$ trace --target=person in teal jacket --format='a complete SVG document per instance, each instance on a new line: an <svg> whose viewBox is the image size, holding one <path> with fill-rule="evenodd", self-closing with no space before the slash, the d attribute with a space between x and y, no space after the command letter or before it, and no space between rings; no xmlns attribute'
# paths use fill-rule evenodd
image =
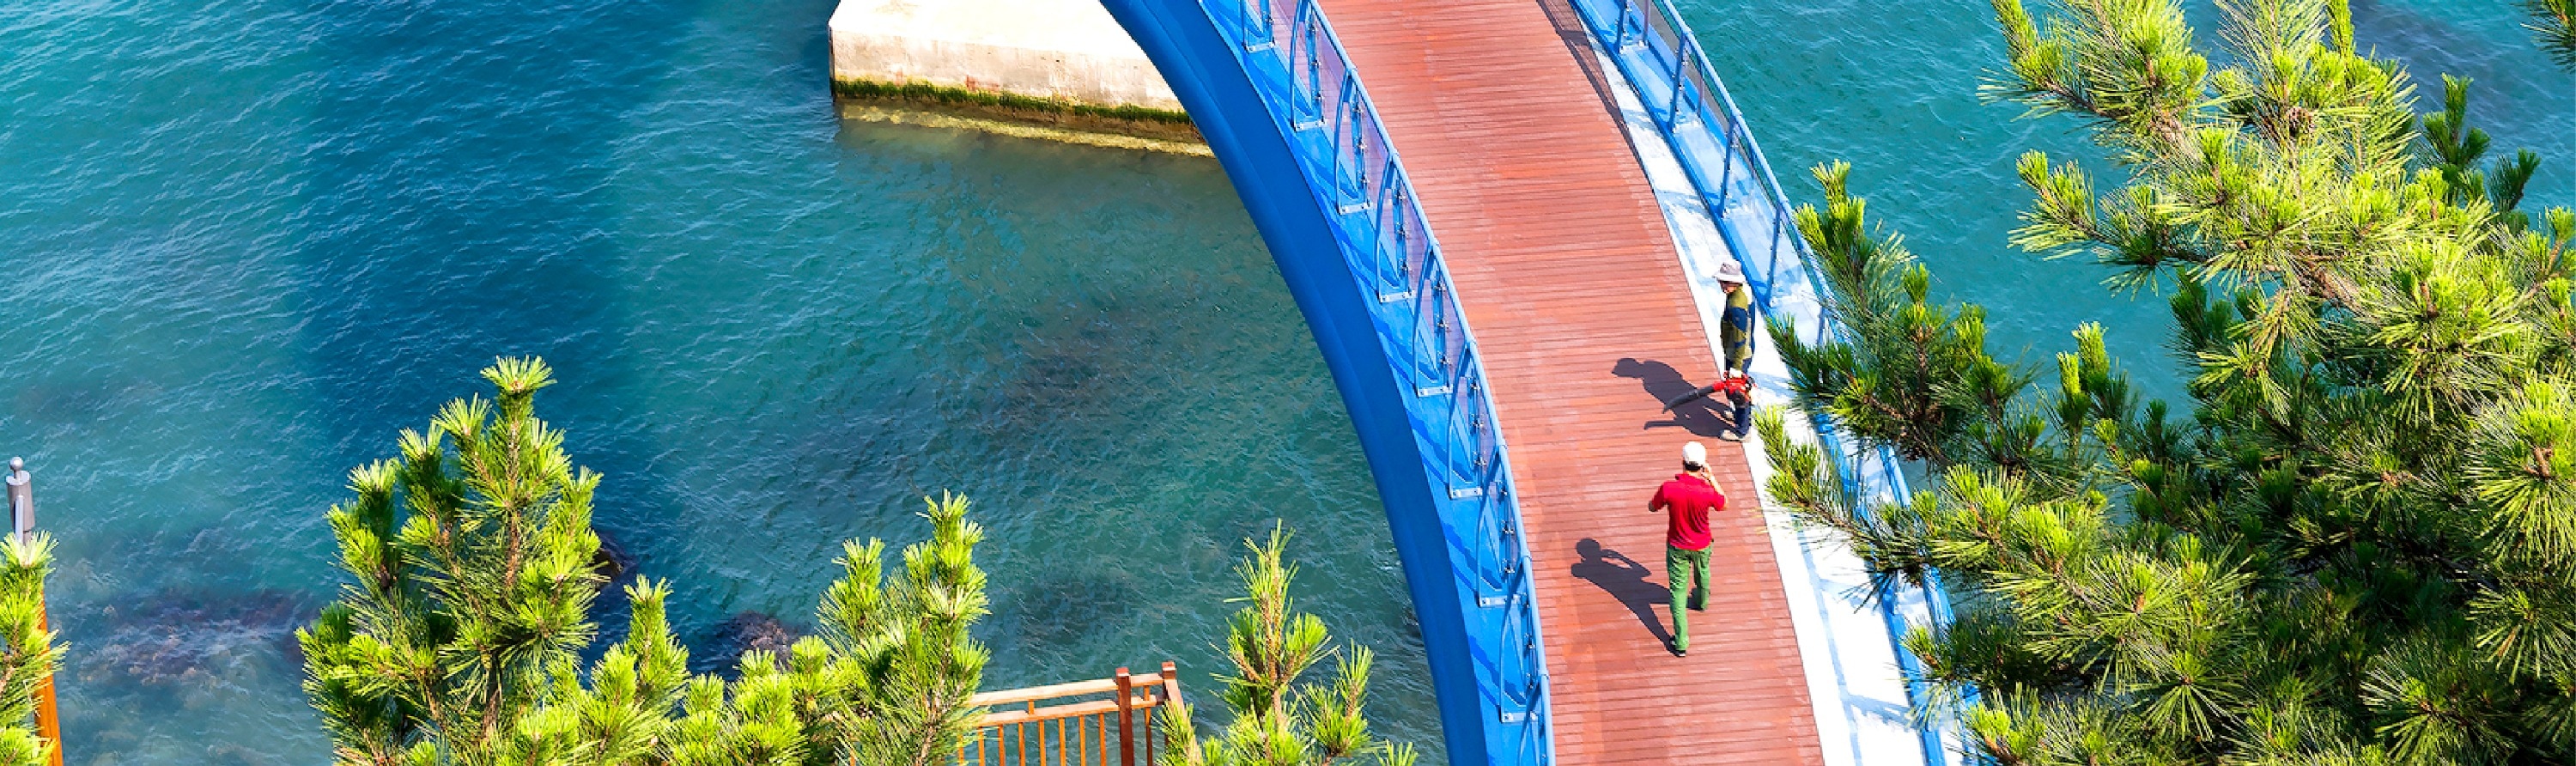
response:
<svg viewBox="0 0 2576 766"><path fill-rule="evenodd" d="M1721 323L1721 343L1725 358L1722 374L1727 378L1749 378L1749 369L1754 356L1755 312L1753 294L1746 287L1743 271L1737 263L1730 261L1720 265L1717 276L1725 293L1726 301ZM1726 392L1731 409L1730 430L1719 433L1719 438L1734 441L1742 441L1750 433L1752 406L1749 394L1750 385L1730 387Z"/></svg>

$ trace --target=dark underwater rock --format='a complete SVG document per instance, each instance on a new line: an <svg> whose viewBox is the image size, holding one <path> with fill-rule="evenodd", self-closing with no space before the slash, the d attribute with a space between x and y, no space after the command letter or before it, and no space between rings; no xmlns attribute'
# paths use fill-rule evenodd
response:
<svg viewBox="0 0 2576 766"><path fill-rule="evenodd" d="M610 584L622 583L637 571L640 561L606 531L593 528L599 540L599 546L593 557L593 565Z"/></svg>
<svg viewBox="0 0 2576 766"><path fill-rule="evenodd" d="M1008 593L999 605L1006 613L1010 632L1025 649L1042 652L1072 648L1096 631L1110 629L1133 620L1144 600L1139 588L1125 571L1087 569L1040 577Z"/></svg>
<svg viewBox="0 0 2576 766"><path fill-rule="evenodd" d="M736 675L743 655L754 650L771 652L783 663L790 647L806 634L774 616L756 611L744 611L736 614L719 625L705 644L703 652L692 652L691 669L693 673L719 673L730 677Z"/></svg>
<svg viewBox="0 0 2576 766"><path fill-rule="evenodd" d="M81 646L69 659L70 671L84 683L148 687L204 683L208 678L228 676L243 666L263 663L300 664L301 658L293 633L316 616L319 604L308 594L269 590L228 593L173 588L118 601L101 609L94 618L106 633L70 638Z"/></svg>

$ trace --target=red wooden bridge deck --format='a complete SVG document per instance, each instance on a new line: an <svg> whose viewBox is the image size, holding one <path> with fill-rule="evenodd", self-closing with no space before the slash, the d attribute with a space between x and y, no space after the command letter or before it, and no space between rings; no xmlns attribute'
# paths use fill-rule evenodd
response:
<svg viewBox="0 0 2576 766"><path fill-rule="evenodd" d="M1557 754L1565 764L1696 763L1820 764L1823 756L1779 569L1758 512L1747 456L1737 444L1697 436L1660 413L1660 397L1713 377L1717 367L1663 215L1596 75L1597 66L1571 10L1533 0L1321 0L1377 108L1443 252L1487 372L1524 517L1551 678ZM1682 443L1696 439L1707 443L1732 506L1720 517L1712 556L1716 587L1706 611L1694 615L1691 656L1677 659L1660 646L1667 627L1662 517L1643 508L1656 486L1677 471Z"/></svg>

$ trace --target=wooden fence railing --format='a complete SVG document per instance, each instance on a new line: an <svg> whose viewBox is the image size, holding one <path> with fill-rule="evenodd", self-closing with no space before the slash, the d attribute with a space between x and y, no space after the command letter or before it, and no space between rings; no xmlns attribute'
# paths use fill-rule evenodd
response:
<svg viewBox="0 0 2576 766"><path fill-rule="evenodd" d="M972 698L971 703L988 708L980 738L960 750L959 763L977 766L1153 766L1158 745L1154 712L1160 707L1182 699L1174 664L1166 661L1158 674L1135 676L1122 667L1109 679L983 693Z"/></svg>

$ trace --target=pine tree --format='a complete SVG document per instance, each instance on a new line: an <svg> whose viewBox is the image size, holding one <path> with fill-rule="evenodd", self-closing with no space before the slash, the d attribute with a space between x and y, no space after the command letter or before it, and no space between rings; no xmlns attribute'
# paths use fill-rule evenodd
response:
<svg viewBox="0 0 2576 766"><path fill-rule="evenodd" d="M1929 275L1847 190L1847 166L1819 167L1825 203L1796 214L1850 335L1807 346L1786 323L1773 327L1801 406L1927 467L1932 489L1885 503L1849 495L1827 454L1792 437L1781 412L1764 412L1760 428L1777 472L1768 489L1803 519L1838 529L1884 583L1948 580L1960 609L1953 625L1905 637L1930 679L1962 700L1977 750L2000 764L2514 764L2576 761L2576 431L2576 212L2552 209L2536 220L2517 209L2538 157L2525 152L2485 165L2488 137L2469 125L2469 83L2448 79L2440 112L2419 116L2405 71L2357 51L2343 0L2221 0L2223 63L2203 54L2177 0L2066 1L2043 25L2016 0L1994 0L2010 59L1986 96L2079 121L2125 176L2105 193L2081 166L2029 152L2018 169L2035 198L2012 243L2052 257L2084 256L2111 267L2116 288L2170 287L2176 321L2171 344L2189 375L2190 412L2138 400L2097 325L2079 327L2050 387L1985 353L1981 310L1931 300Z"/></svg>
<svg viewBox="0 0 2576 766"><path fill-rule="evenodd" d="M784 658L762 651L745 652L734 684L706 676L691 682L671 764L684 766L868 764L872 766L927 766L952 762L964 744L979 734L983 709L966 704L977 692L989 652L969 635L974 624L990 612L984 574L971 560L984 531L966 518L971 504L964 496L924 498L933 537L902 550L903 570L890 579L884 570L885 543L878 539L844 544L843 576L825 592L818 615L822 635L798 640Z"/></svg>
<svg viewBox="0 0 2576 766"><path fill-rule="evenodd" d="M1230 619L1226 648L1236 670L1222 681L1225 687L1221 697L1234 717L1217 739L1201 742L1187 704L1167 706L1161 718L1171 752L1182 766L1320 766L1369 760L1381 766L1411 766L1418 756L1410 746L1385 744L1371 736L1363 710L1373 654L1366 647L1355 647L1346 655L1331 647L1326 627L1318 616L1298 612L1289 591L1297 570L1283 561L1287 531L1277 527L1265 545L1246 540L1251 555L1236 568L1247 590L1246 605ZM1328 684L1303 681L1305 674L1329 658L1335 661L1335 674Z"/></svg>
<svg viewBox="0 0 2576 766"><path fill-rule="evenodd" d="M33 725L41 685L51 679L60 663L64 648L55 643L55 634L43 627L43 584L51 568L52 540L41 534L22 539L13 535L0 544L0 643L0 708L0 744L0 766L45 766L60 743L42 739Z"/></svg>
<svg viewBox="0 0 2576 766"><path fill-rule="evenodd" d="M329 516L351 584L299 638L308 670L307 692L333 739L342 764L629 763L650 749L685 678L685 656L663 622L664 587L642 581L628 591L636 603L628 640L610 649L589 675L604 682L585 689L577 658L597 634L588 612L604 580L594 564L599 542L589 523L598 474L574 468L562 449L562 435L534 416L534 394L554 382L549 367L536 359L503 359L482 372L499 399L454 400L437 412L426 432L405 430L399 442L400 457L356 468L349 477L355 500L332 508Z"/></svg>
<svg viewBox="0 0 2576 766"><path fill-rule="evenodd" d="M535 416L534 394L554 381L542 360L503 359L482 374L497 390L497 401L457 400L441 409L426 432L404 431L399 456L351 472L355 499L329 511L350 583L299 638L307 668L306 690L344 764L371 766L547 765L552 766L921 766L948 761L978 728L981 711L970 707L987 654L967 633L988 610L982 573L971 560L982 530L966 520L968 500L951 494L928 502L934 537L903 551L904 571L890 582L882 573L883 542L848 545L843 578L823 600L824 637L800 640L785 659L757 650L743 655L737 680L687 675L687 656L665 618L669 585L644 578L625 590L633 605L627 636L585 669L577 660L598 633L588 614L602 584L590 509L600 475L573 467L558 433ZM20 593L42 578L43 547L12 546L0 576L0 636L27 650L0 656L0 679L51 669L55 657ZM0 766L10 764L27 743L0 727ZM0 714L13 712L26 691L0 680Z"/></svg>
<svg viewBox="0 0 2576 766"><path fill-rule="evenodd" d="M984 537L981 527L965 520L969 502L963 497L947 495L927 503L934 536L902 551L903 576L890 582L882 578L882 542L846 546L845 576L826 593L821 615L828 647L835 653L850 658L862 675L851 709L855 712L850 737L860 762L890 766L924 766L948 762L979 730L982 711L966 704L977 690L989 652L969 636L971 626L990 611L983 572L972 562L973 549Z"/></svg>

